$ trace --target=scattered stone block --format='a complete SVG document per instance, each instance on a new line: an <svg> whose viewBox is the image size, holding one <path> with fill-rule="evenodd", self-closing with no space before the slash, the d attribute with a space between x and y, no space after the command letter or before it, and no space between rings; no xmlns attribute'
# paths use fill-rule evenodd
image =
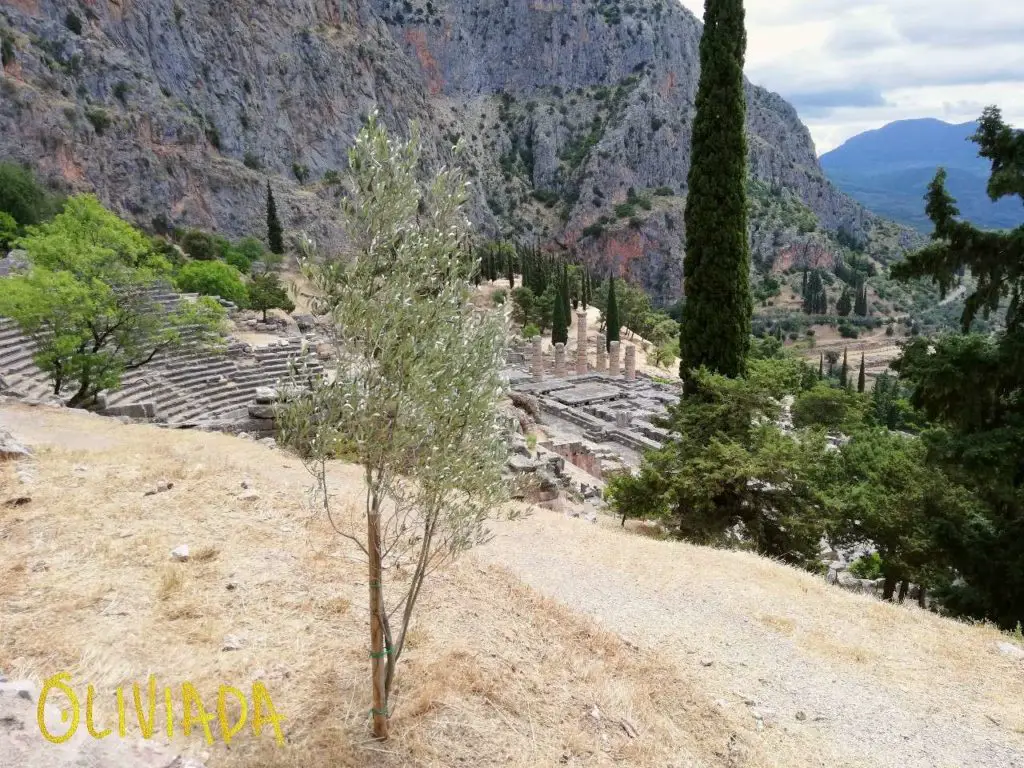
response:
<svg viewBox="0 0 1024 768"><path fill-rule="evenodd" d="M189 560L189 547L186 543L177 547L171 551L171 556L175 561L184 562Z"/></svg>
<svg viewBox="0 0 1024 768"><path fill-rule="evenodd" d="M1017 645L1006 641L997 642L997 649L1004 655L1016 659L1024 659L1024 649Z"/></svg>
<svg viewBox="0 0 1024 768"><path fill-rule="evenodd" d="M507 465L513 472L519 474L535 472L538 467L538 462L527 456L523 456L515 454L508 458Z"/></svg>
<svg viewBox="0 0 1024 768"><path fill-rule="evenodd" d="M27 458L31 455L28 449L17 441L10 433L4 430L0 430L0 460L6 460Z"/></svg>

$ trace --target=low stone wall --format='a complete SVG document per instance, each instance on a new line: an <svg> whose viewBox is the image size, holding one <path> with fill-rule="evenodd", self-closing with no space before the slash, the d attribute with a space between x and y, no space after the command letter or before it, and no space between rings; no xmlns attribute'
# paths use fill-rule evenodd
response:
<svg viewBox="0 0 1024 768"><path fill-rule="evenodd" d="M599 480L603 479L601 466L602 460L580 442L572 442L568 443L544 443L545 447L561 456L570 463L586 472L593 477Z"/></svg>

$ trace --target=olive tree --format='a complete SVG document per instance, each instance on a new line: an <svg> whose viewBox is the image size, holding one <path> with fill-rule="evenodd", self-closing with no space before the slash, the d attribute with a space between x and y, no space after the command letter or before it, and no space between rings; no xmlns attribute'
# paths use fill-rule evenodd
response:
<svg viewBox="0 0 1024 768"><path fill-rule="evenodd" d="M298 449L315 480L315 507L368 559L373 733L378 738L388 738L390 697L410 621L424 583L432 572L487 537L486 521L501 511L505 497L500 473L507 453L495 405L502 391L500 372L505 340L504 319L496 313L475 310L470 301L475 265L464 248L468 223L464 210L466 185L457 171L442 169L420 182L420 144L415 124L408 141L393 139L373 114L349 151L349 194L341 207L349 246L341 256L319 254L307 239L301 247L303 270L319 294L314 311L329 318L337 360L335 372L280 407L280 438ZM340 503L330 490L329 460L342 455L361 465L366 495L358 502Z"/></svg>

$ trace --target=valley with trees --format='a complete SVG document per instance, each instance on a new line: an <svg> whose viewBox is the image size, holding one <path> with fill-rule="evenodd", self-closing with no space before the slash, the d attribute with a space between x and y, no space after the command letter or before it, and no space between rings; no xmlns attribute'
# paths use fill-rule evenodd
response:
<svg viewBox="0 0 1024 768"><path fill-rule="evenodd" d="M750 0L706 0L702 22L680 4L603 0L578 4L369 2L309 9L142 1L137 6L19 3L0 12L0 491L0 753L29 768L95 763L117 768L240 768L282 766L710 765L725 768L972 765L999 768L1024 762L1024 399L1024 227L992 229L955 197L955 169L934 168L912 228L867 209L829 182L794 107L746 79ZM1024 202L1024 134L993 104L974 123L971 163L987 165L986 196L1002 210Z"/></svg>

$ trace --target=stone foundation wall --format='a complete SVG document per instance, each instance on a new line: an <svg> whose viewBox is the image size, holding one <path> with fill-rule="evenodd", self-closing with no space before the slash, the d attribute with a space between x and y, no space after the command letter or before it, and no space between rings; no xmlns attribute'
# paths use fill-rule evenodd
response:
<svg viewBox="0 0 1024 768"><path fill-rule="evenodd" d="M585 447L581 442L571 442L573 443L545 444L548 449L561 456L570 463L586 472L598 480L602 480L601 459Z"/></svg>

